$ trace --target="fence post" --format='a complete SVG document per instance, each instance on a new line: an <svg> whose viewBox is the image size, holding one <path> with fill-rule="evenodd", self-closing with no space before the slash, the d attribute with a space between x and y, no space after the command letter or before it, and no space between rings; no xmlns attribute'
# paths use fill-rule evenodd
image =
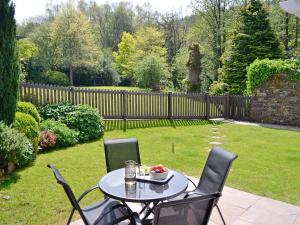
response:
<svg viewBox="0 0 300 225"><path fill-rule="evenodd" d="M229 93L225 93L224 96L225 100L224 98L224 117L225 119L229 119L230 115L229 116L230 112L230 107L229 109L230 103L230 97Z"/></svg>
<svg viewBox="0 0 300 225"><path fill-rule="evenodd" d="M123 120L126 121L127 117L127 94L125 90L122 91L123 101Z"/></svg>
<svg viewBox="0 0 300 225"><path fill-rule="evenodd" d="M206 109L206 116L205 116L207 120L210 118L210 103L209 94L207 93L205 93L205 97Z"/></svg>
<svg viewBox="0 0 300 225"><path fill-rule="evenodd" d="M172 92L168 92L168 119L172 119Z"/></svg>
<svg viewBox="0 0 300 225"><path fill-rule="evenodd" d="M68 102L74 104L74 88L72 85L69 89L68 100Z"/></svg>

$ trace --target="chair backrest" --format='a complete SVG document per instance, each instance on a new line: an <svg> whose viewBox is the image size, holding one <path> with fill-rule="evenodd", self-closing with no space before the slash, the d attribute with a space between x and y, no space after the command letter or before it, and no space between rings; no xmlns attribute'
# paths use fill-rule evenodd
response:
<svg viewBox="0 0 300 225"><path fill-rule="evenodd" d="M238 156L219 147L213 147L209 154L209 155L204 168L200 179L198 185L197 189L203 193L207 194L212 193L219 192L221 193L223 189L225 182L230 170L231 166L233 162Z"/></svg>
<svg viewBox="0 0 300 225"><path fill-rule="evenodd" d="M47 165L53 172L58 184L62 185L63 188L68 197L68 198L72 205L74 209L76 209L79 213L82 219L85 224L89 224L88 223L82 211L82 210L77 201L72 190L63 177L60 173L58 169L54 166L49 164L50 165Z"/></svg>
<svg viewBox="0 0 300 225"><path fill-rule="evenodd" d="M124 166L125 161L129 160L133 160L138 163L141 164L139 149L138 140L135 138L129 138L127 139L119 139L105 140L104 143L105 156L106 162L106 166L107 172L118 169L123 168Z"/></svg>
<svg viewBox="0 0 300 225"><path fill-rule="evenodd" d="M154 216L154 220L153 225L207 225L214 205L216 200L221 196L218 192L213 194L205 195L193 195L187 198L179 200L171 201L159 204L155 209Z"/></svg>

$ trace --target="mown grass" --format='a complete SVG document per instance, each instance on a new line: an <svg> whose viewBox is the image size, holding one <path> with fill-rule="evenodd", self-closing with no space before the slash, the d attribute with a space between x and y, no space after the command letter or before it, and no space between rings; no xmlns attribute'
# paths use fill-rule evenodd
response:
<svg viewBox="0 0 300 225"><path fill-rule="evenodd" d="M135 137L139 138L142 163L150 165L160 163L192 176L199 177L207 157L212 134L212 126L218 126L222 134L221 140L225 148L240 155L233 167L226 185L236 188L294 204L300 205L300 156L299 152L300 146L300 132L277 130L267 128L226 124L215 125L199 121L187 122L183 121L171 123L149 122L139 127L137 122L124 132L122 128L111 125L111 131L107 131L104 138L114 138ZM64 224L68 216L70 205L62 189L55 181L52 172L45 166L49 163L56 165L74 190L77 196L87 188L97 183L101 176L105 175L105 166L102 139L93 142L51 152L39 155L34 165L18 172L9 180L0 184L0 224ZM100 191L95 191L82 204L86 204L103 197ZM1 199L5 195L11 196L10 200ZM175 146L175 153L172 153L172 142Z"/></svg>

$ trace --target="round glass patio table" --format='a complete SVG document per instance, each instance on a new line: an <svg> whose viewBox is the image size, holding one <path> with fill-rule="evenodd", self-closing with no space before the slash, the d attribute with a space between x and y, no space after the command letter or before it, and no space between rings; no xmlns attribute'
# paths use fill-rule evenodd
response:
<svg viewBox="0 0 300 225"><path fill-rule="evenodd" d="M134 202L139 202L143 203L156 202L169 199L177 196L184 192L188 186L188 179L182 174L173 170L174 176L165 184L155 184L147 182L137 181L130 183L126 183L124 179L125 173L124 167L123 169L120 169L112 171L103 176L99 182L99 187L104 194L110 197L121 201Z"/></svg>

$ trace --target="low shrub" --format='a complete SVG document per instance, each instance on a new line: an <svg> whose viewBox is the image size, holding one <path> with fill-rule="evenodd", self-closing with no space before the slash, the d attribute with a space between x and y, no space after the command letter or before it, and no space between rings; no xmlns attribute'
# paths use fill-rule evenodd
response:
<svg viewBox="0 0 300 225"><path fill-rule="evenodd" d="M42 149L43 150L48 150L54 148L57 142L57 137L55 133L47 131L42 131L41 133L40 146Z"/></svg>
<svg viewBox="0 0 300 225"><path fill-rule="evenodd" d="M70 113L76 110L77 106L66 102L65 103L53 104L48 104L40 108L40 114L45 120L48 119L61 120L65 120L66 116Z"/></svg>
<svg viewBox="0 0 300 225"><path fill-rule="evenodd" d="M104 123L102 118L96 110L86 105L79 105L75 111L68 114L64 122L66 123L69 128L75 129L79 131L79 141L81 142L85 142L94 139L102 137L104 133Z"/></svg>
<svg viewBox="0 0 300 225"><path fill-rule="evenodd" d="M223 82L219 81L215 81L210 85L209 89L209 93L212 95L219 95L223 94L228 91L229 91L228 89L229 85Z"/></svg>
<svg viewBox="0 0 300 225"><path fill-rule="evenodd" d="M29 164L34 161L35 157L35 153L33 149L33 147L30 141L24 134L19 132L18 130L11 127L6 126L3 122L0 122L0 149L1 163L0 168L2 168L6 169L9 162L12 162L19 167L23 167Z"/></svg>
<svg viewBox="0 0 300 225"><path fill-rule="evenodd" d="M16 112L16 116L15 121L13 125L13 127L20 131L21 133L25 134L26 137L29 138L32 143L35 150L37 151L39 142L40 135L39 130L39 126L38 124L32 116L28 114L20 112Z"/></svg>
<svg viewBox="0 0 300 225"><path fill-rule="evenodd" d="M21 101L17 102L17 106L16 110L17 112L21 112L31 115L39 124L41 120L41 118L39 114L38 111L35 106L31 103L27 102L19 102Z"/></svg>
<svg viewBox="0 0 300 225"><path fill-rule="evenodd" d="M46 71L43 76L45 77L47 84L50 84L64 86L69 86L70 84L69 77L64 73L57 71Z"/></svg>
<svg viewBox="0 0 300 225"><path fill-rule="evenodd" d="M156 91L160 90L162 85L167 83L168 78L170 77L170 73L169 73L167 64L163 58L156 55L150 55L145 57L139 62L135 68L134 75L140 86L144 88L150 88L154 91Z"/></svg>
<svg viewBox="0 0 300 225"><path fill-rule="evenodd" d="M65 147L75 145L78 141L78 134L80 133L68 127L64 123L57 121L48 119L48 120L43 121L40 125L41 126L41 130L44 131L53 132L57 137L57 142L56 146L59 147Z"/></svg>
<svg viewBox="0 0 300 225"><path fill-rule="evenodd" d="M57 71L46 71L44 72L32 72L28 78L29 81L32 82L36 83L49 84L63 86L69 86L70 84L69 77L64 73Z"/></svg>
<svg viewBox="0 0 300 225"><path fill-rule="evenodd" d="M247 73L247 92L249 95L252 94L255 89L262 85L267 81L269 77L275 74L286 73L288 76L290 80L300 80L300 63L296 61L290 60L280 60L282 59L276 60L265 59L261 60L257 59L249 66Z"/></svg>

